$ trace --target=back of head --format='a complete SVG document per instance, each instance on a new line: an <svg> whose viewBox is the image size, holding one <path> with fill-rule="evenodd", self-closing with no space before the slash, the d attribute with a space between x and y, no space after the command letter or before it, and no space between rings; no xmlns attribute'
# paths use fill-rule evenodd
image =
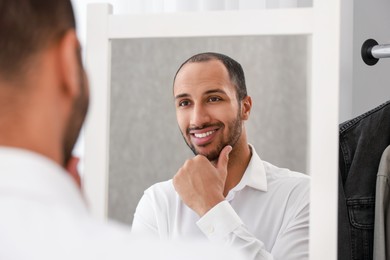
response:
<svg viewBox="0 0 390 260"><path fill-rule="evenodd" d="M5 146L14 146L35 151L61 163L70 157L73 146L76 141L88 107L88 101L87 82L81 62L80 48L75 31L75 20L71 0L0 0L0 137L0 145Z"/></svg>
<svg viewBox="0 0 390 260"><path fill-rule="evenodd" d="M28 71L31 66L33 66L34 56L46 48L60 38L67 30L75 28L75 21L70 0L0 0L0 80L10 81L21 80Z"/></svg>

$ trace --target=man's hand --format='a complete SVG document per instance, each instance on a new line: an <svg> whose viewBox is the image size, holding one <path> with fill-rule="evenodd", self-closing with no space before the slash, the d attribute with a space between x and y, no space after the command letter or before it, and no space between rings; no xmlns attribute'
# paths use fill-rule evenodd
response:
<svg viewBox="0 0 390 260"><path fill-rule="evenodd" d="M218 162L215 167L205 156L198 155L193 158L186 161L173 178L173 184L175 189L185 204L196 212L200 216L202 216L213 207L225 199L223 192L227 175L227 168L229 157L232 147L228 145L229 146L224 147L219 156Z"/></svg>

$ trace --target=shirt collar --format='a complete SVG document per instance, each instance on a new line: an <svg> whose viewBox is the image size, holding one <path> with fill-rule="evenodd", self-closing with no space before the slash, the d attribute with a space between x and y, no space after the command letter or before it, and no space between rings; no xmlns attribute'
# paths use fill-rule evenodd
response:
<svg viewBox="0 0 390 260"><path fill-rule="evenodd" d="M259 156L256 152L254 148L250 143L249 146L252 152L252 155L249 163L240 182L239 183L236 187L231 190L233 191L237 191L242 189L246 186L248 186L261 191L267 191L267 185L266 172L262 161Z"/></svg>
<svg viewBox="0 0 390 260"><path fill-rule="evenodd" d="M2 169L0 172L0 190L13 192L6 194L11 194L19 196L24 194L23 198L39 199L48 203L56 205L61 205L83 213L87 213L87 209L85 203L82 198L81 192L78 188L75 183L62 167L53 161L39 154L23 149L0 146L0 164Z"/></svg>

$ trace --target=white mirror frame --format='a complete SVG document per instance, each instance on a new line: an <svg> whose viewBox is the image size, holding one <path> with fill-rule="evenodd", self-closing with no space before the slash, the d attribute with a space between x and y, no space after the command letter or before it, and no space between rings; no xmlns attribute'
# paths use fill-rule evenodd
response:
<svg viewBox="0 0 390 260"><path fill-rule="evenodd" d="M85 129L84 185L86 197L93 215L102 220L107 220L108 184L109 130L110 100L111 50L111 40L118 39L161 37L231 36L250 35L308 35L310 50L308 63L311 67L308 77L309 86L308 91L309 122L308 153L308 172L311 176L310 253L310 260L337 260L337 216L338 194L338 130L340 63L340 0L313 0L313 8L276 9L174 13L117 15L112 15L112 6L108 4L92 4L88 6L86 64L91 86L91 101Z"/></svg>

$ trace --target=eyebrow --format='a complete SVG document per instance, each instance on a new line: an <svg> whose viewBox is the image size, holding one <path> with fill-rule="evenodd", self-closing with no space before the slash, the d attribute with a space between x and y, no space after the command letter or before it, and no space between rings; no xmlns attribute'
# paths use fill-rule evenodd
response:
<svg viewBox="0 0 390 260"><path fill-rule="evenodd" d="M218 93L225 94L226 96L226 92L224 90L220 89L211 89L213 90L209 90L205 92L205 94L209 94Z"/></svg>
<svg viewBox="0 0 390 260"><path fill-rule="evenodd" d="M177 99L185 97L189 97L190 95L186 93L184 93L182 94L177 95L176 94L175 99Z"/></svg>
<svg viewBox="0 0 390 260"><path fill-rule="evenodd" d="M212 89L207 91L203 94L206 95L204 94L208 95L206 94L220 93L226 95L226 92L224 90L218 89ZM175 99L177 99L185 97L189 97L190 95L186 93L182 93L184 94L179 94L175 96Z"/></svg>

